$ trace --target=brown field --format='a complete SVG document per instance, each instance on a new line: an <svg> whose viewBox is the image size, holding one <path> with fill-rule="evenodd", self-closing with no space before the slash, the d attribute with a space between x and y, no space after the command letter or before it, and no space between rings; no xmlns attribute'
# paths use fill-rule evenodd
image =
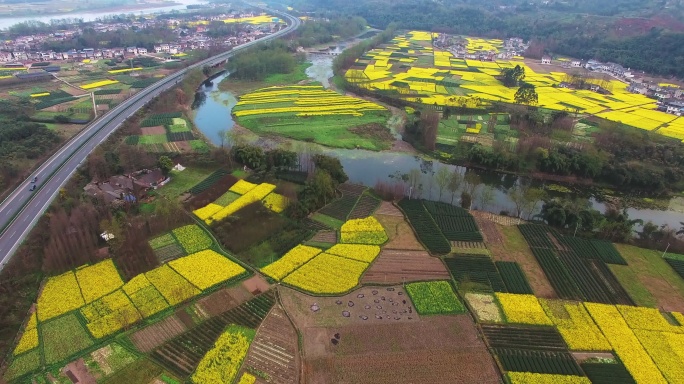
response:
<svg viewBox="0 0 684 384"><path fill-rule="evenodd" d="M495 261L508 261L517 262L523 270L532 289L537 297L550 298L557 298L556 294L521 233L516 226L506 226L490 221L483 215L474 215L478 225L485 239L485 242Z"/></svg>
<svg viewBox="0 0 684 384"><path fill-rule="evenodd" d="M403 213L395 206L390 202L384 201L382 201L380 207L376 210L375 214L377 215L392 216L398 216L403 218Z"/></svg>
<svg viewBox="0 0 684 384"><path fill-rule="evenodd" d="M385 249L379 255L368 270L362 275L361 284L396 284L404 282L427 280L439 280L450 279L450 275L441 261L437 258L430 256L428 252L422 251L389 250Z"/></svg>
<svg viewBox="0 0 684 384"><path fill-rule="evenodd" d="M319 231L312 237L310 241L315 242L334 244L337 243L337 233L338 232L334 231L320 230L322 231Z"/></svg>
<svg viewBox="0 0 684 384"><path fill-rule="evenodd" d="M301 331L300 325L320 327L342 326L357 323L367 324L390 323L394 324L419 321L419 317L414 308L410 299L401 286L387 287L374 287L366 286L358 289L346 295L337 297L318 297L310 296L290 288L280 287L279 289L281 304ZM311 308L316 304L320 309L315 312ZM344 311L349 312L349 317L342 316Z"/></svg>
<svg viewBox="0 0 684 384"><path fill-rule="evenodd" d="M384 246L385 249L416 250L424 250L424 248L418 240L408 222L404 218L403 216L385 215L376 213L374 217L381 223L385 230L389 239L387 243Z"/></svg>
<svg viewBox="0 0 684 384"><path fill-rule="evenodd" d="M210 317L216 316L227 311L252 298L253 296L247 288L242 283L228 288L221 289L199 300L196 304L202 312L206 313Z"/></svg>
<svg viewBox="0 0 684 384"><path fill-rule="evenodd" d="M420 321L388 324L360 324L337 327L311 327L302 329L304 350L304 382L308 384L395 383L499 383L500 379L492 357L479 337L476 327L469 315L423 317ZM335 346L331 341L338 333L339 343Z"/></svg>
<svg viewBox="0 0 684 384"><path fill-rule="evenodd" d="M166 134L166 130L164 126L154 126L152 127L142 127L141 130L141 134L144 135L149 135Z"/></svg>
<svg viewBox="0 0 684 384"><path fill-rule="evenodd" d="M279 384L299 383L300 364L298 350L298 336L295 328L280 305L276 304L260 326L250 348L243 365L243 372L253 372L257 371L267 374L269 378L268 383ZM267 383L261 379L257 376L257 383Z"/></svg>
<svg viewBox="0 0 684 384"><path fill-rule="evenodd" d="M130 335L130 338L137 349L144 353L149 353L155 348L186 331L187 329L180 319L174 315L168 317L161 321L146 327Z"/></svg>

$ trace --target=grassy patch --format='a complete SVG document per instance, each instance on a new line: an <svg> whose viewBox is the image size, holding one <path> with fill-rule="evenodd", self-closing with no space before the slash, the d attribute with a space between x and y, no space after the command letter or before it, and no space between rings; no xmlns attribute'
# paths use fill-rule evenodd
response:
<svg viewBox="0 0 684 384"><path fill-rule="evenodd" d="M406 290L413 302L417 310L420 315L442 314L456 314L465 312L465 308L456 295L450 283L446 281L435 281L433 282L423 282L413 283L406 285Z"/></svg>
<svg viewBox="0 0 684 384"><path fill-rule="evenodd" d="M650 292L640 281L633 268L629 266L616 265L612 264L607 264L610 269L616 277L620 284L627 292L637 306L653 307L657 306L657 301Z"/></svg>
<svg viewBox="0 0 684 384"><path fill-rule="evenodd" d="M141 359L119 371L102 382L104 384L119 384L142 383L147 383L152 381L156 377L163 373L163 369L149 360L147 359Z"/></svg>
<svg viewBox="0 0 684 384"><path fill-rule="evenodd" d="M176 171L171 171L171 181L163 187L157 190L158 193L163 196L169 198L177 198L195 185L202 181L214 171L213 169L186 168L185 170L180 172Z"/></svg>
<svg viewBox="0 0 684 384"><path fill-rule="evenodd" d="M35 370L40 367L40 353L39 349L35 349L34 351L24 354L14 359L7 369L5 373L4 378L8 380L12 380L29 372Z"/></svg>
<svg viewBox="0 0 684 384"><path fill-rule="evenodd" d="M61 362L74 354L87 348L93 344L93 342L85 328L79 321L76 315L72 314L68 314L64 316L45 322L41 327L41 338L43 343L45 360L46 364L51 364Z"/></svg>
<svg viewBox="0 0 684 384"><path fill-rule="evenodd" d="M671 310L667 304L674 299L678 299L684 296L684 282L661 256L661 252L620 244L615 244L617 249L627 262L629 266L624 266L623 269L629 269L630 272L621 271L616 274L621 283L630 295L637 294L632 298L648 301L648 297L637 284L642 285L652 296L658 305ZM617 266L611 266L611 270L615 271ZM622 278L630 278L630 280L622 280Z"/></svg>
<svg viewBox="0 0 684 384"><path fill-rule="evenodd" d="M340 220L331 217L320 213L315 213L311 216L311 220L312 219L328 226L334 229L341 229L341 227L344 222Z"/></svg>
<svg viewBox="0 0 684 384"><path fill-rule="evenodd" d="M270 75L264 79L263 83L270 86L279 85L292 84L307 80L306 69L310 67L313 64L309 62L305 62L297 65L292 73L286 74L274 74Z"/></svg>

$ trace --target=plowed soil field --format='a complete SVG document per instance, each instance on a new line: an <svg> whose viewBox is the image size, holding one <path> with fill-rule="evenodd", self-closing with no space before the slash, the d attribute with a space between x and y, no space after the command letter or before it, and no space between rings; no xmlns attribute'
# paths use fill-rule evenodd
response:
<svg viewBox="0 0 684 384"><path fill-rule="evenodd" d="M426 251L391 250L385 249L379 255L368 270L364 274L361 280L362 284L368 284L372 283L381 284L392 284L415 281L432 280L447 280L451 277L443 264L438 258L430 256Z"/></svg>

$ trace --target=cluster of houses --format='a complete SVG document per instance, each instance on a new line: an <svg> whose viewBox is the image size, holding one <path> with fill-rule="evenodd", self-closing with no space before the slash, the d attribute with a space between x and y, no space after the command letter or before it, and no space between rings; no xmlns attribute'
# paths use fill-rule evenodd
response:
<svg viewBox="0 0 684 384"><path fill-rule="evenodd" d="M446 34L439 34L433 41L433 45L438 48L448 51L455 57L464 59L485 61L506 60L510 59L516 56L520 56L529 47L529 43L525 43L522 38L511 38L504 41L502 47L495 50L489 48L490 46L480 49L469 49L469 43L467 39L463 37Z"/></svg>
<svg viewBox="0 0 684 384"><path fill-rule="evenodd" d="M223 38L212 38L205 35L207 27L202 25L191 28L184 26L187 20L175 19L162 20L150 19L133 19L129 22L94 23L91 27L97 31L102 32L134 28L138 30L149 27L167 26L172 29L177 37L175 41L162 43L149 47L91 48L87 48L79 50L74 49L64 52L46 51L39 49L49 42L70 40L82 33L81 29L77 28L46 34L38 34L23 36L0 42L0 63L27 63L39 61L46 61L127 58L155 53L160 54L178 54L191 50L215 47L227 47L239 45L256 39L265 34L271 33L279 27L278 23L259 25L245 25L237 35ZM209 17L193 17L192 21L207 21L222 20L232 17L252 17L251 13L240 14L220 15Z"/></svg>
<svg viewBox="0 0 684 384"><path fill-rule="evenodd" d="M630 70L617 63L603 63L596 60L590 60L585 63L578 60L570 61L559 61L563 67L585 68L590 71L608 74L629 84L627 90L631 92L648 96L658 101L658 110L680 116L684 116L684 90L679 86L672 84L666 85L635 76ZM544 56L540 63L549 65L553 64L550 56ZM596 85L592 85L591 89L598 92L603 91ZM560 87L564 86L562 82ZM569 67L566 63L570 63Z"/></svg>
<svg viewBox="0 0 684 384"><path fill-rule="evenodd" d="M147 191L156 189L166 184L169 180L163 174L160 169L154 169L152 170L143 170L126 175L121 175L113 176L106 180L102 181L93 181L85 186L84 190L86 194L94 198L101 199L106 203L116 206L120 206L126 203L133 203L146 195Z"/></svg>

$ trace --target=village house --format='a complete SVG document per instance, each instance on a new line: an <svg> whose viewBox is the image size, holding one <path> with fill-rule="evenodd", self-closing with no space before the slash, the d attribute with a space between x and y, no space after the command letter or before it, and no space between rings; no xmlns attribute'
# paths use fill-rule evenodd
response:
<svg viewBox="0 0 684 384"><path fill-rule="evenodd" d="M543 56L541 60L541 64L551 64L551 57L547 56Z"/></svg>
<svg viewBox="0 0 684 384"><path fill-rule="evenodd" d="M121 205L127 202L135 202L146 195L149 190L154 190L165 184L168 180L159 169L143 170L127 175L121 175L113 176L104 181L93 181L85 186L84 190L86 194L94 198L103 199L106 203L114 205Z"/></svg>
<svg viewBox="0 0 684 384"><path fill-rule="evenodd" d="M582 67L582 65L581 61L577 60L573 60L572 62L571 60L571 67L577 68Z"/></svg>

